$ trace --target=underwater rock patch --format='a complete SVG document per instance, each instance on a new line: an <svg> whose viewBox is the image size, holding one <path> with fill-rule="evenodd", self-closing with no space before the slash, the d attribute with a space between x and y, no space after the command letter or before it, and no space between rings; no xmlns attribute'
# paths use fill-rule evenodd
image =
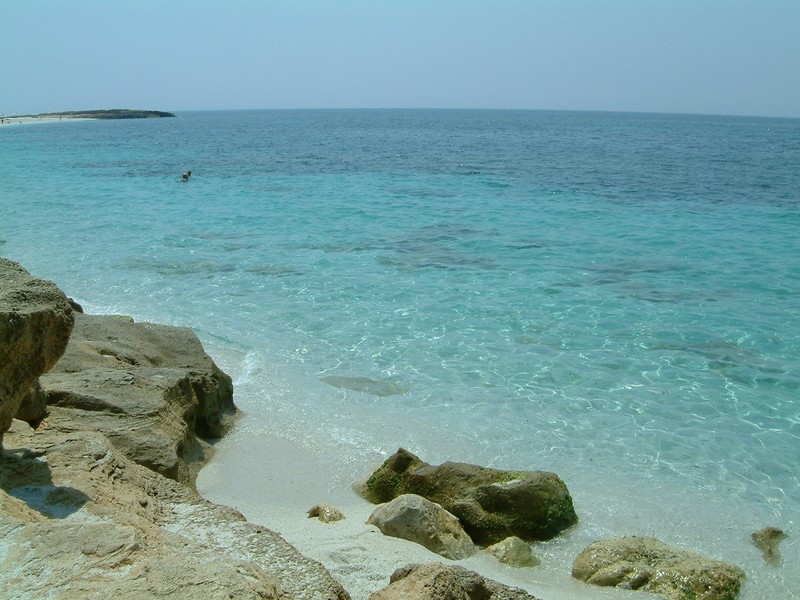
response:
<svg viewBox="0 0 800 600"><path fill-rule="evenodd" d="M383 380L377 380L365 377L327 376L321 378L322 381L334 387L348 389L381 397L404 394L409 390L392 382Z"/></svg>

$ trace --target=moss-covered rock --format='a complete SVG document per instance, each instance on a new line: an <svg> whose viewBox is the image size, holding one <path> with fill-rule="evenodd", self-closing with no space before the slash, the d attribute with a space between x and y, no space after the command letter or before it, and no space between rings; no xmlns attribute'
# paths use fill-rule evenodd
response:
<svg viewBox="0 0 800 600"><path fill-rule="evenodd" d="M374 503L387 502L402 494L416 494L439 504L457 517L475 542L482 545L496 543L510 536L517 536L525 540L549 540L578 521L572 499L564 482L554 473L539 471L506 471L450 461L438 466L430 465L411 453L401 448L367 479L360 491L365 498Z"/></svg>
<svg viewBox="0 0 800 600"><path fill-rule="evenodd" d="M591 584L639 590L663 595L671 600L733 600L739 593L745 574L739 567L719 561L709 559L692 552L671 547L654 538L631 536L595 542L582 551L573 563L572 576Z"/></svg>

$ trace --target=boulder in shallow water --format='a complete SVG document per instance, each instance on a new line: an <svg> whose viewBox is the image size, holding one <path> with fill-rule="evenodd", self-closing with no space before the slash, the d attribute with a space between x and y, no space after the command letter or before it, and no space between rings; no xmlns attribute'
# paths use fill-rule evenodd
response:
<svg viewBox="0 0 800 600"><path fill-rule="evenodd" d="M780 552L778 545L787 536L782 530L772 527L767 527L752 534L751 538L756 546L762 551L765 562L771 566L779 566L781 562Z"/></svg>
<svg viewBox="0 0 800 600"><path fill-rule="evenodd" d="M530 544L515 536L512 536L500 542L486 548L486 552L494 556L499 562L515 567L531 567L539 565L540 561L533 553Z"/></svg>
<svg viewBox="0 0 800 600"><path fill-rule="evenodd" d="M388 501L402 494L417 494L439 504L458 518L467 532L476 543L486 545L499 542L511 535L527 540L549 540L578 521L570 494L564 482L554 473L539 471L504 471L464 463L448 462L438 466L430 465L402 448L384 462L359 488L359 492L368 500L376 503Z"/></svg>
<svg viewBox="0 0 800 600"><path fill-rule="evenodd" d="M65 349L73 326L73 313L66 296L54 283L33 277L17 263L0 257L0 452L2 448L3 436L26 398L33 400L38 399L32 392L39 376L47 371L58 361ZM33 406L33 414L41 413L39 408ZM23 407L23 417L27 408Z"/></svg>
<svg viewBox="0 0 800 600"><path fill-rule="evenodd" d="M390 585L372 594L368 600L536 600L535 597L518 588L513 588L483 577L476 573L455 565L446 565L439 563L421 565L411 564L396 570L390 578Z"/></svg>
<svg viewBox="0 0 800 600"><path fill-rule="evenodd" d="M385 534L415 542L444 557L454 560L460 560L471 555L476 551L473 542L461 526L457 518L438 505L417 495L406 494L376 508L370 516L367 522L376 526Z"/></svg>
<svg viewBox="0 0 800 600"><path fill-rule="evenodd" d="M745 576L741 569L731 564L709 559L689 551L671 547L654 538L633 536L616 538L595 542L582 551L573 563L572 576L591 584L637 590L660 594L671 600L733 600L738 594Z"/></svg>

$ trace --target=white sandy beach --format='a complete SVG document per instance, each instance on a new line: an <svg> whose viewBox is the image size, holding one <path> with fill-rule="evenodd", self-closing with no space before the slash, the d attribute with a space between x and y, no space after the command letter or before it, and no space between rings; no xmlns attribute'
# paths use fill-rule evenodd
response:
<svg viewBox="0 0 800 600"><path fill-rule="evenodd" d="M656 598L650 594L589 586L570 577L571 562L582 543L579 539L570 540L570 532L550 542L533 545L534 552L543 563L535 568L514 568L503 565L490 555L480 551L468 559L452 562L412 542L383 535L377 528L365 523L375 506L359 497L341 477L343 469L334 458L281 437L273 437L266 443L248 444L234 433L229 441L224 441L218 446L214 459L200 474L196 486L206 499L236 508L252 522L261 524L279 533L305 555L322 563L349 592L354 600L366 600L370 594L386 586L393 571L410 563L439 562L457 564L499 582L524 589L542 600L617 600ZM324 523L315 518L308 518L306 512L312 506L323 502L333 504L346 516L345 520L334 523ZM231 480L237 482L235 490L230 484Z"/></svg>
<svg viewBox="0 0 800 600"><path fill-rule="evenodd" d="M19 116L3 117L0 120L0 126L26 125L33 124L40 124L64 121L78 121L95 120L82 117L58 116L43 116L33 115L31 116Z"/></svg>

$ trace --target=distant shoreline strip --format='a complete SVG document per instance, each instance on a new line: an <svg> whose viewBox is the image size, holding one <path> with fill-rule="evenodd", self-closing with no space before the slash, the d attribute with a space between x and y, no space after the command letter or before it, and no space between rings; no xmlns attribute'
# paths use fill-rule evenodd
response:
<svg viewBox="0 0 800 600"><path fill-rule="evenodd" d="M125 109L110 109L106 110L71 111L25 115L0 116L0 125L13 125L31 123L41 123L68 120L105 120L128 119L157 118L167 118L177 116L172 113L160 111Z"/></svg>

